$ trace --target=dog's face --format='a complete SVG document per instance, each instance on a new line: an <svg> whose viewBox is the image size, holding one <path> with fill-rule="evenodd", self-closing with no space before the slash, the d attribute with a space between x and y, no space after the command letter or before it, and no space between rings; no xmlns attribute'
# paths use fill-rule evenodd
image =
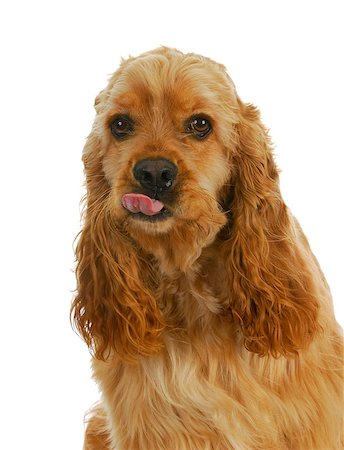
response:
<svg viewBox="0 0 344 450"><path fill-rule="evenodd" d="M237 99L234 86L222 66L207 59L167 49L160 49L137 58L126 60L111 79L107 88L99 94L96 101L97 117L93 128L102 141L103 154L103 169L111 190L109 198L113 214L126 225L128 229L152 234L165 233L175 226L198 220L205 208L210 215L212 208L215 217L221 210L221 196L229 184L231 160L230 142L235 140L233 129L237 119Z"/></svg>

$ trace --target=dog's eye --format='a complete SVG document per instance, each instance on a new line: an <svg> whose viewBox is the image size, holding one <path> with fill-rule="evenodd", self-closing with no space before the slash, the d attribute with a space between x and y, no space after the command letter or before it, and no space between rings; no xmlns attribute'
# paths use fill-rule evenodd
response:
<svg viewBox="0 0 344 450"><path fill-rule="evenodd" d="M189 120L187 126L187 131L192 133L195 137L199 139L203 139L211 132L212 128L210 121L206 118L201 116L197 116L199 117L194 117Z"/></svg>
<svg viewBox="0 0 344 450"><path fill-rule="evenodd" d="M133 130L134 129L132 120L128 117L124 116L120 116L118 117L117 117L111 122L110 126L111 132L113 136L120 140L123 139L129 135L132 134Z"/></svg>

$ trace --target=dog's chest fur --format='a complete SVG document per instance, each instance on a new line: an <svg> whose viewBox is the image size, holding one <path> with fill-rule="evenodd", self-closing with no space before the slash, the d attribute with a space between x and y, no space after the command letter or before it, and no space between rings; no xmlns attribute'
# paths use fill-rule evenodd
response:
<svg viewBox="0 0 344 450"><path fill-rule="evenodd" d="M123 448L168 448L169 434L173 430L174 446L180 437L180 450L187 441L189 449L209 449L247 448L252 444L249 437L258 426L265 430L270 413L268 405L272 403L268 393L251 369L247 351L239 351L243 344L238 342L238 334L227 313L223 313L220 299L216 297L211 284L213 274L207 279L200 269L164 282L164 291L157 292L160 306L168 320L169 326L163 337L164 347L160 353L154 356L139 359L135 364L124 363L113 357L104 362L94 361L95 376L100 384L108 410L114 412L110 418L115 440L123 443ZM263 449L272 442L272 437L264 436L261 444ZM243 437L241 429L243 424L253 432ZM265 406L263 412L259 406L263 401ZM130 429L130 436L125 432Z"/></svg>
<svg viewBox="0 0 344 450"><path fill-rule="evenodd" d="M199 264L185 274L166 275L156 292L157 301L167 321L167 326L162 338L164 345L159 354L139 358L136 363L126 363L113 356L105 362L94 360L94 373L103 393L103 401L106 408L113 442L118 443L110 449L149 450L153 448L173 450L283 449L317 448L312 430L320 427L318 410L324 411L325 416L332 414L327 399L334 395L332 386L328 384L326 396L312 399L312 404L303 400L310 397L309 390L323 388L316 367L331 367L336 362L326 355L326 341L322 350L316 340L306 355L286 358L260 357L244 348L242 333L232 319L226 295L224 268L208 255L199 260ZM300 442L300 424L309 428ZM309 381L308 386L300 383L301 372ZM326 429L320 437L326 442ZM297 413L290 415L290 407Z"/></svg>

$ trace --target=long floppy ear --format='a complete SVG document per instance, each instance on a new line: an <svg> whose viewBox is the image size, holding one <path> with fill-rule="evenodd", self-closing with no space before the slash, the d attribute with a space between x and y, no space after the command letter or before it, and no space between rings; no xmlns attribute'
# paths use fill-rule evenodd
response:
<svg viewBox="0 0 344 450"><path fill-rule="evenodd" d="M161 313L152 294L155 282L149 263L126 235L119 228L111 212L109 201L110 187L105 179L102 167L102 146L99 137L92 132L85 147L84 158L87 190L84 226L80 234L76 250L77 264L77 293L72 304L72 316L78 330L97 358L105 359L113 350L125 360L134 360L137 356L152 354L160 348L159 336L164 326Z"/></svg>
<svg viewBox="0 0 344 450"><path fill-rule="evenodd" d="M260 355L270 354L274 356L290 354L308 346L318 328L317 314L318 306L315 287L303 253L296 235L294 221L282 199L279 188L279 179L273 156L267 131L261 123L258 111L251 105L244 105L239 101L239 121L236 132L236 152L234 156L229 209L229 235L223 246L223 257L227 270L231 308L234 320L240 324L247 349Z"/></svg>

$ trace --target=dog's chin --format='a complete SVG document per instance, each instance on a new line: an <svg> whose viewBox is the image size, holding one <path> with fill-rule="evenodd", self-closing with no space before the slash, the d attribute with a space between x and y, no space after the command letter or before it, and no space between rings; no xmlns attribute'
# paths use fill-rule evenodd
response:
<svg viewBox="0 0 344 450"><path fill-rule="evenodd" d="M135 213L131 213L130 216L135 220L147 222L152 223L158 223L166 220L172 217L172 216L171 212L164 207L159 213L152 215L147 215L141 212Z"/></svg>
<svg viewBox="0 0 344 450"><path fill-rule="evenodd" d="M175 220L171 212L164 208L162 211L157 214L149 216L144 214L140 212L136 213L129 213L128 217L126 222L128 231L132 230L136 232L143 232L149 234L162 234L166 233L170 231L174 224Z"/></svg>

